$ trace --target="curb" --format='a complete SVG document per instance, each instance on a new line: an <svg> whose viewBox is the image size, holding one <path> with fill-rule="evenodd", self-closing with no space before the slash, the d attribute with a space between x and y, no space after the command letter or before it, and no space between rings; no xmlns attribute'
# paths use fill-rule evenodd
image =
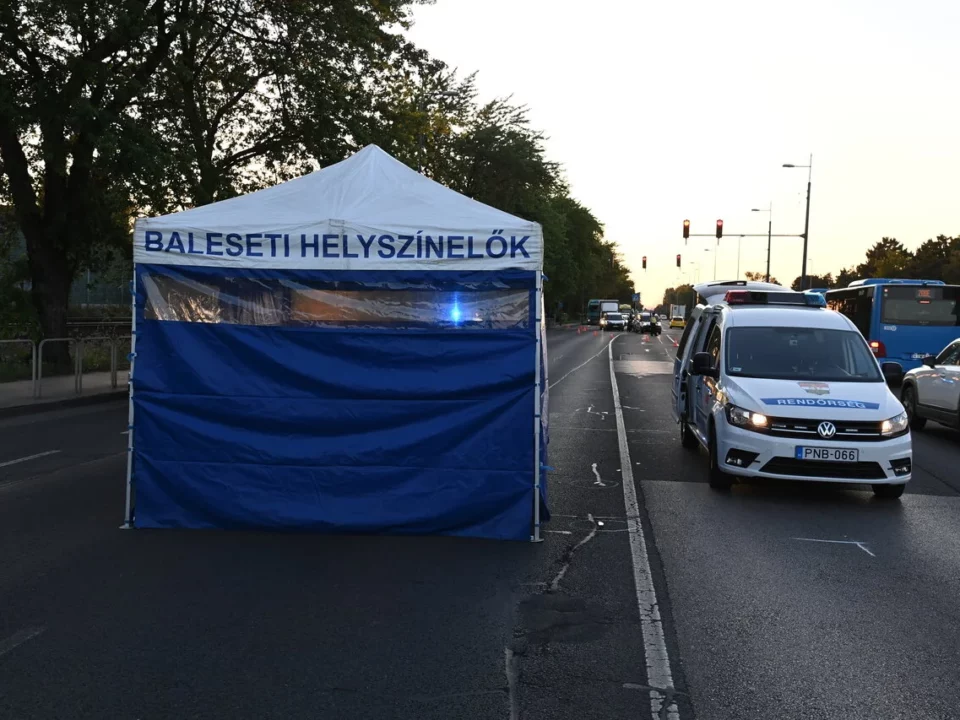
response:
<svg viewBox="0 0 960 720"><path fill-rule="evenodd" d="M129 389L119 390L57 400L34 402L22 405L0 408L0 418L9 418L37 414L49 411L107 403L129 397Z"/></svg>

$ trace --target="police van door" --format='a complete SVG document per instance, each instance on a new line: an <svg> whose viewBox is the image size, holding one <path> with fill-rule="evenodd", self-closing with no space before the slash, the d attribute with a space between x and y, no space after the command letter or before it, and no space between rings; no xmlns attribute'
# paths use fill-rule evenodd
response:
<svg viewBox="0 0 960 720"><path fill-rule="evenodd" d="M709 425L716 399L717 389L717 380L711 377L701 375L694 378L696 387L695 416L695 423L697 432L705 443L709 441ZM705 333L706 340L702 350L697 350L709 353L712 359L712 366L719 370L721 361L721 345L722 329L718 320L709 324L709 332Z"/></svg>
<svg viewBox="0 0 960 720"><path fill-rule="evenodd" d="M679 341L674 366L674 372L672 394L672 411L676 422L684 415L686 403L687 369L689 365L689 360L692 355L689 350L692 346L691 339L696 337L704 309L702 306L697 306L693 310Z"/></svg>

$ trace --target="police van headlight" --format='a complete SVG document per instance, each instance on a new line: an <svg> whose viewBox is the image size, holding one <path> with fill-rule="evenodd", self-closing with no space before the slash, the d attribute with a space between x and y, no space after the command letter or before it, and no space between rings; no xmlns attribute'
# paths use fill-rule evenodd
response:
<svg viewBox="0 0 960 720"><path fill-rule="evenodd" d="M753 430L765 430L768 426L768 419L765 415L747 410L728 403L725 407L727 419L730 424L735 426Z"/></svg>
<svg viewBox="0 0 960 720"><path fill-rule="evenodd" d="M909 428L909 420L906 411L890 419L884 420L881 424L881 435L884 437L894 437L905 434Z"/></svg>

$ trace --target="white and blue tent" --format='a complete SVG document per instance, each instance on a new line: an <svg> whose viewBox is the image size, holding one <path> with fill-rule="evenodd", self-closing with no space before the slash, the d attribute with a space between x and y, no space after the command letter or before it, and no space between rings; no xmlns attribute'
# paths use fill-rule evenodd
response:
<svg viewBox="0 0 960 720"><path fill-rule="evenodd" d="M440 534L535 540L547 515L544 468L547 437L546 382L542 303L543 238L540 226L471 200L415 172L373 145L342 162L259 192L170 215L137 220L134 236L135 303L126 520L131 527L264 528L341 532Z"/></svg>

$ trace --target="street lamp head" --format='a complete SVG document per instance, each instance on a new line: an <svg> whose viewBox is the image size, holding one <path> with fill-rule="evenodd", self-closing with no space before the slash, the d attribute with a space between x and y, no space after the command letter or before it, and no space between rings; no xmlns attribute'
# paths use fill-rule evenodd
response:
<svg viewBox="0 0 960 720"><path fill-rule="evenodd" d="M753 208L752 207L751 212L758 212L762 211L761 209L757 208Z"/></svg>
<svg viewBox="0 0 960 720"><path fill-rule="evenodd" d="M794 164L783 164L782 167L787 168L793 168L797 166Z"/></svg>

